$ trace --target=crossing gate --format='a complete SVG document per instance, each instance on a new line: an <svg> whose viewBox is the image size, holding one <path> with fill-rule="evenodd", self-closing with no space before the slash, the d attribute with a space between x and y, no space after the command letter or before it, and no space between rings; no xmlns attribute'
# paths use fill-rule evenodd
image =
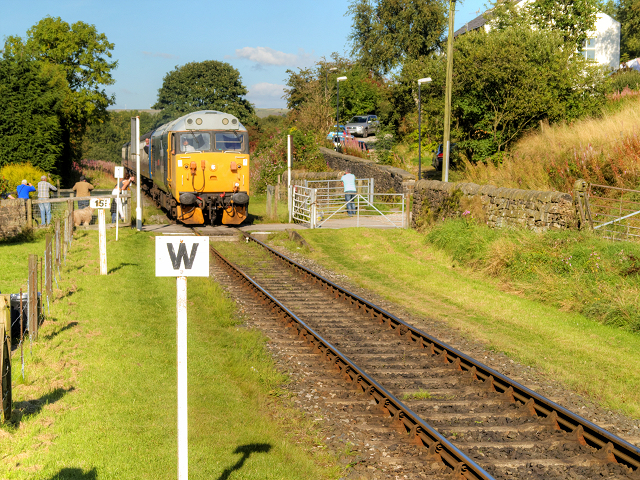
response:
<svg viewBox="0 0 640 480"><path fill-rule="evenodd" d="M594 231L602 233L604 237L613 240L638 240L640 236L640 191L596 184L589 184L583 197L578 191L576 195L582 222L588 225Z"/></svg>
<svg viewBox="0 0 640 480"><path fill-rule="evenodd" d="M308 224L310 228L328 227L332 228L351 227L407 228L408 224L407 215L407 197L403 194L377 194L373 192L373 179L356 179L357 192L351 201L354 214L349 216L348 203L345 199L345 194L340 180L333 180L311 181L305 182L307 186L297 185L292 185L292 217L295 222Z"/></svg>

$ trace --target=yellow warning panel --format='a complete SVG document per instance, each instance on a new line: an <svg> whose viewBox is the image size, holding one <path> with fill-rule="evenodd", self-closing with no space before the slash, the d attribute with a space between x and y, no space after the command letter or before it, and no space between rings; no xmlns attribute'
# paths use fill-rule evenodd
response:
<svg viewBox="0 0 640 480"><path fill-rule="evenodd" d="M222 223L226 225L237 225L243 222L247 217L247 206L245 205L243 206L231 205L224 208L223 211Z"/></svg>
<svg viewBox="0 0 640 480"><path fill-rule="evenodd" d="M179 205L177 208L177 220L185 224L204 224L204 219L202 209L198 207L192 206L187 206L183 207Z"/></svg>

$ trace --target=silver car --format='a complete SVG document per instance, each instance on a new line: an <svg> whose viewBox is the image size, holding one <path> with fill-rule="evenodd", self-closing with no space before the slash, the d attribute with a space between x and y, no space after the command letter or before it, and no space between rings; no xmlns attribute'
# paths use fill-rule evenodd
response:
<svg viewBox="0 0 640 480"><path fill-rule="evenodd" d="M346 125L346 130L350 135L366 137L370 134L375 134L379 128L379 122L376 115L361 115L352 117Z"/></svg>

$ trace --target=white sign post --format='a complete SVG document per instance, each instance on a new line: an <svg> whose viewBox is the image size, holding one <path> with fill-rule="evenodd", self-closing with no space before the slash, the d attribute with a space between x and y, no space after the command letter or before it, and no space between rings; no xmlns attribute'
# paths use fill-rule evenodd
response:
<svg viewBox="0 0 640 480"><path fill-rule="evenodd" d="M209 276L209 238L192 236L178 237L158 237L156 239L156 276L177 276L177 367L178 389L177 393L178 401L178 480L188 480L188 425L187 390L187 276Z"/></svg>
<svg viewBox="0 0 640 480"><path fill-rule="evenodd" d="M116 209L116 241L118 241L118 231L120 203L119 192L120 194L120 182L124 175L124 167L120 166L115 166L115 176L117 184L116 186L117 190Z"/></svg>
<svg viewBox="0 0 640 480"><path fill-rule="evenodd" d="M99 209L98 213L99 229L99 244L100 266L100 275L107 275L107 264L106 241L105 209L110 208L111 200L110 198L90 198L90 207L94 209Z"/></svg>
<svg viewBox="0 0 640 480"><path fill-rule="evenodd" d="M142 210L140 194L140 141L139 120L139 116L135 117L131 117L131 144L130 148L133 156L135 156L136 168L136 227L139 232L142 226Z"/></svg>

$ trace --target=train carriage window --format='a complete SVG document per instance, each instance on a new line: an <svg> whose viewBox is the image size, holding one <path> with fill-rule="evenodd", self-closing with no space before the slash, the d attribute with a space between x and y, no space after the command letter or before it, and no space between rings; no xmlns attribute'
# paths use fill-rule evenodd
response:
<svg viewBox="0 0 640 480"><path fill-rule="evenodd" d="M217 132L215 135L215 151L233 151L242 153L246 153L246 137L243 133L227 132Z"/></svg>

